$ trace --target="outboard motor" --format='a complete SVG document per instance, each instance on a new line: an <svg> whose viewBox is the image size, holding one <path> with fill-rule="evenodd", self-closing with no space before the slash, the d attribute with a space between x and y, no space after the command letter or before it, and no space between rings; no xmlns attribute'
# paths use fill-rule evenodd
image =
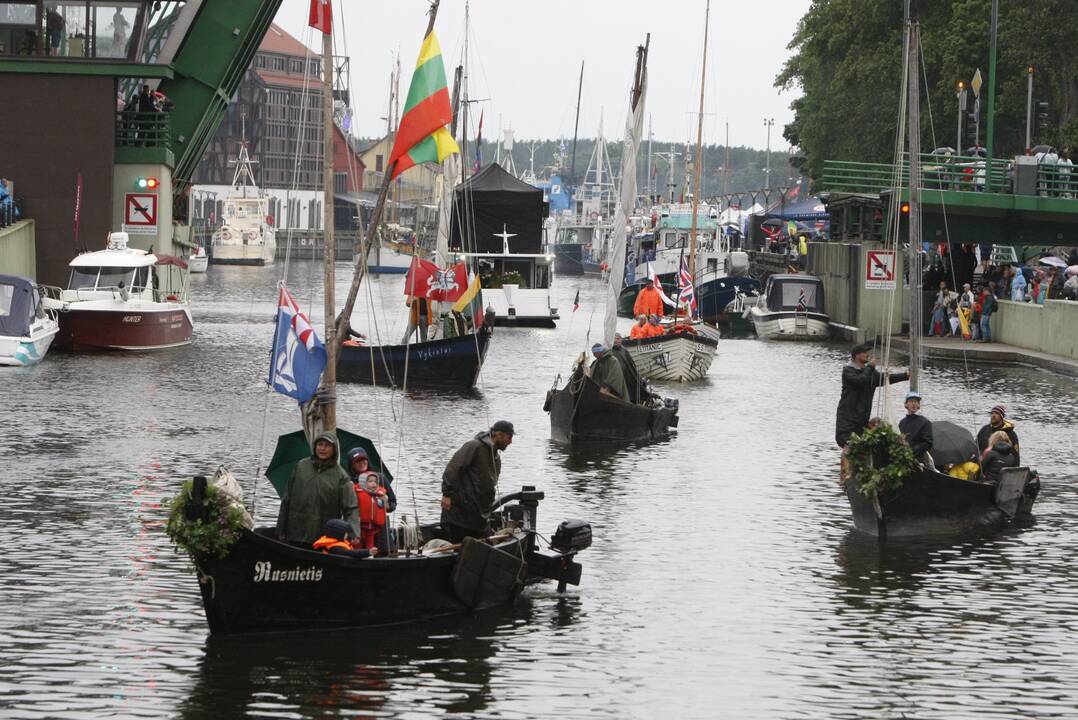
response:
<svg viewBox="0 0 1078 720"><path fill-rule="evenodd" d="M580 551L592 546L592 530L589 522L579 520L566 520L559 524L550 542L550 547L563 553Z"/></svg>

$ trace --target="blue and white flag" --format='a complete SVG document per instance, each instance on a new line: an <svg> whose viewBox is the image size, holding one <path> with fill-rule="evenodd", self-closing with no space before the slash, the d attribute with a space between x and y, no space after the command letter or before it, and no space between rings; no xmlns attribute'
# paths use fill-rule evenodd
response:
<svg viewBox="0 0 1078 720"><path fill-rule="evenodd" d="M280 290L268 383L273 389L302 403L309 401L319 386L321 375L327 364L327 353L323 344L317 336L307 317L301 313L290 293L282 286Z"/></svg>

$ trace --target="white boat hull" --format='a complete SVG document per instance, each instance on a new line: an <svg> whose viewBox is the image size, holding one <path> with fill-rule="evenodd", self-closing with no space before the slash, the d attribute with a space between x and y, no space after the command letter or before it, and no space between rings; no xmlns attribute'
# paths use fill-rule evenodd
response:
<svg viewBox="0 0 1078 720"><path fill-rule="evenodd" d="M45 356L59 330L59 323L54 319L50 317L39 320L31 326L29 335L20 337L0 336L0 365L7 366L29 366L40 362Z"/></svg>
<svg viewBox="0 0 1078 720"><path fill-rule="evenodd" d="M494 308L496 323L500 325L516 325L553 327L559 318L557 310L551 303L551 291L547 289L522 289L514 285L507 285L500 288L483 288L481 292L482 303L484 308L490 307Z"/></svg>
<svg viewBox="0 0 1078 720"><path fill-rule="evenodd" d="M225 264L240 265L265 266L273 263L275 259L276 244L272 241L259 244L215 244L213 248L213 264Z"/></svg>
<svg viewBox="0 0 1078 720"><path fill-rule="evenodd" d="M641 377L652 380L690 382L703 379L707 374L717 351L717 341L702 335L696 335L677 333L639 340L624 340L623 345L633 358Z"/></svg>
<svg viewBox="0 0 1078 720"><path fill-rule="evenodd" d="M758 306L748 310L758 338L780 340L811 340L826 339L830 333L828 316L814 313L799 313L795 311L770 312L761 310Z"/></svg>
<svg viewBox="0 0 1078 720"><path fill-rule="evenodd" d="M411 265L413 256L411 253L402 253L394 248L385 246L379 247L373 246L368 250L367 263L369 272L379 274L405 274Z"/></svg>
<svg viewBox="0 0 1078 720"><path fill-rule="evenodd" d="M206 273L208 266L208 256L204 255L192 256L187 259L189 272L194 273Z"/></svg>

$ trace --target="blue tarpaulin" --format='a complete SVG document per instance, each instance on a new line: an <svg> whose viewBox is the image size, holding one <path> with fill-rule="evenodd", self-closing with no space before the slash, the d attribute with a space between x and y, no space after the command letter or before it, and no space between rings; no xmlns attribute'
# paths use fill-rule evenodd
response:
<svg viewBox="0 0 1078 720"><path fill-rule="evenodd" d="M812 196L805 199L773 208L768 211L767 216L787 220L810 222L829 220L829 216L823 203L818 197Z"/></svg>

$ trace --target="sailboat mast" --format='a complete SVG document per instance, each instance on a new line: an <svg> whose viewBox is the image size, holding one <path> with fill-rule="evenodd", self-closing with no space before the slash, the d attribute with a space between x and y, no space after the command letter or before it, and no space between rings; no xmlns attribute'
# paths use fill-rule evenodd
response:
<svg viewBox="0 0 1078 720"><path fill-rule="evenodd" d="M328 397L335 397L336 371L336 361L338 350L335 305L335 253L333 192L334 186L333 149L334 145L333 90L333 44L331 32L323 32L323 158L324 212L323 223L324 245L324 287L325 345L327 353L327 362L323 375L322 384ZM323 432L334 433L336 429L336 412L335 401L322 406Z"/></svg>
<svg viewBox="0 0 1078 720"><path fill-rule="evenodd" d="M355 250L355 265L352 280L332 344L333 350L329 355L329 365L333 367L335 381L335 362L337 351L344 338L343 328L350 318L366 266L364 262L366 251L373 241L382 216L395 165L391 163L386 168L376 204L372 211L365 237L361 246L358 240ZM432 0L428 27L423 37L426 38L433 30L440 0ZM327 337L327 351L330 345Z"/></svg>
<svg viewBox="0 0 1078 720"><path fill-rule="evenodd" d="M698 129L695 154L692 211L688 268L689 275L695 279L695 267L698 226L697 216L701 191L702 167L702 137L704 110L704 98L707 62L707 48L710 2L708 0L705 13L705 24L703 58L701 77L701 85L699 106Z"/></svg>
<svg viewBox="0 0 1078 720"><path fill-rule="evenodd" d="M920 77L919 62L919 25L911 20L908 27L909 39L908 121L909 127L909 189L910 197L908 264L909 290L909 345L910 349L909 370L909 385L911 392L918 389L921 356L922 282L921 250L922 246L921 201L919 81Z"/></svg>
<svg viewBox="0 0 1078 720"><path fill-rule="evenodd" d="M571 185L575 188L576 184L575 167L575 163L579 126L580 107L582 94L582 85L584 70L584 62L582 59L578 88L578 98L576 106L574 129L574 134L569 175Z"/></svg>

